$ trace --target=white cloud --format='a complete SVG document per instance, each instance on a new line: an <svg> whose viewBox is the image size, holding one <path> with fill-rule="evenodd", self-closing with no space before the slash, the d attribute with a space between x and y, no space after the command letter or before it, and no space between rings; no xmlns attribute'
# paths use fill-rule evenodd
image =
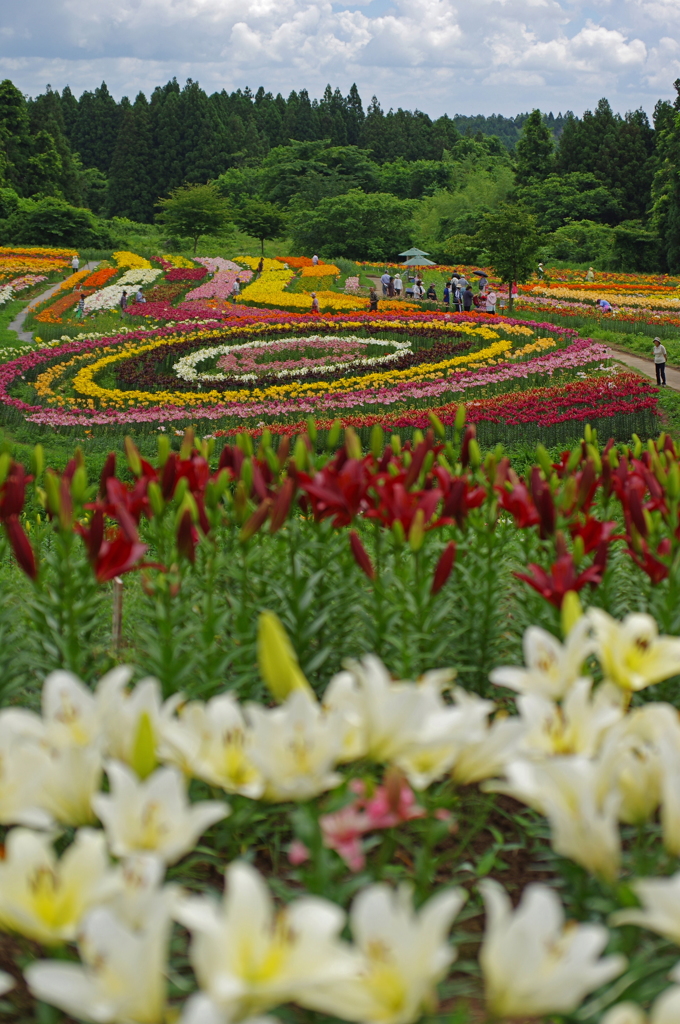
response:
<svg viewBox="0 0 680 1024"><path fill-rule="evenodd" d="M355 80L366 103L375 92L385 106L417 106L431 113L514 113L539 105L543 109L583 111L606 93L616 110L644 105L650 111L659 95L670 97L680 58L675 36L680 16L680 0L478 0L471 6L467 0L248 0L87 0L25 0L7 7L1 32L0 72L34 95L49 82L59 89L68 83L77 93L105 79L116 96L150 90L170 77L198 79L207 90L261 85L285 95L292 89L307 88L311 95L319 95L328 81L345 92Z"/></svg>

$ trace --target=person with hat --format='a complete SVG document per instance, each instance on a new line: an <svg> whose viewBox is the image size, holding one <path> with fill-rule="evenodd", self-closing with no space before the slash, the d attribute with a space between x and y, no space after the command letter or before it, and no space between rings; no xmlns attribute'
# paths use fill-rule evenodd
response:
<svg viewBox="0 0 680 1024"><path fill-rule="evenodd" d="M666 377L665 372L667 357L667 353L665 347L663 346L659 337L655 337L653 340L654 361L656 374L656 381L658 386L666 386Z"/></svg>
<svg viewBox="0 0 680 1024"><path fill-rule="evenodd" d="M586 281L589 282L594 282L595 278L594 271L593 267L591 266L588 271L586 275Z"/></svg>

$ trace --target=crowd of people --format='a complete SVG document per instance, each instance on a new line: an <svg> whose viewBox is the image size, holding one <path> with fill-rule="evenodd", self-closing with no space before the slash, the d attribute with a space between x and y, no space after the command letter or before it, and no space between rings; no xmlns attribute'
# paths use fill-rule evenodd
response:
<svg viewBox="0 0 680 1024"><path fill-rule="evenodd" d="M444 284L441 302L446 309L451 309L457 312L469 312L473 310L495 314L499 296L489 285L488 278L480 271L477 292L464 275L454 273ZM410 281L405 289L400 273L392 275L386 270L380 278L382 298L389 299L404 297L411 301L440 303L436 284L431 282L426 289L421 277L416 277ZM371 310L377 310L379 299L377 288L372 286L369 294Z"/></svg>

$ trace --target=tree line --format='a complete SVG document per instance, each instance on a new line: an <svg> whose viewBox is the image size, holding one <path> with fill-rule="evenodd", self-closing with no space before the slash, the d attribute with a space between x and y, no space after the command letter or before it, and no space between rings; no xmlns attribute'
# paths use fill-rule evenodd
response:
<svg viewBox="0 0 680 1024"><path fill-rule="evenodd" d="M642 109L618 115L605 98L582 116L534 112L513 118L444 116L433 119L420 110L384 110L375 96L366 108L354 84L346 96L328 86L321 99L311 99L305 89L287 96L248 89L208 94L191 79L182 88L174 78L150 95L116 101L105 84L76 98L68 87L26 99L9 80L0 84L0 234L23 232L36 204L61 203L91 211L91 242L107 233L101 219L122 218L150 224L158 214L158 200L183 185L211 182L230 207L235 222L248 223L243 210L263 202L279 211L297 245L339 249L345 243L336 228L343 221L356 236L357 223L390 219L431 247L438 258L474 258L478 220L500 203L517 203L532 214L549 254L556 258L628 262L640 269L680 269L680 81L676 102L658 101L651 121ZM376 255L391 231L383 229L376 241L358 237L345 254Z"/></svg>

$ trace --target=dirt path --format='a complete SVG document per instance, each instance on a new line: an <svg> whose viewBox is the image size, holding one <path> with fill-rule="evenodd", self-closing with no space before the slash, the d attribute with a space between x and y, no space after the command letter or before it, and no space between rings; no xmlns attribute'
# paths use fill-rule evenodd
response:
<svg viewBox="0 0 680 1024"><path fill-rule="evenodd" d="M624 350L609 346L612 358L630 367L651 378L655 381L656 375L653 360L643 357L634 355ZM666 368L666 376L667 386L673 390L680 391L680 370L667 367Z"/></svg>
<svg viewBox="0 0 680 1024"><path fill-rule="evenodd" d="M32 300L16 317L9 325L7 329L16 332L19 340L25 343L33 343L33 333L23 330L23 325L29 313L48 298L52 296L61 286L63 282L58 281ZM98 265L98 261L86 263L81 269L94 270Z"/></svg>

